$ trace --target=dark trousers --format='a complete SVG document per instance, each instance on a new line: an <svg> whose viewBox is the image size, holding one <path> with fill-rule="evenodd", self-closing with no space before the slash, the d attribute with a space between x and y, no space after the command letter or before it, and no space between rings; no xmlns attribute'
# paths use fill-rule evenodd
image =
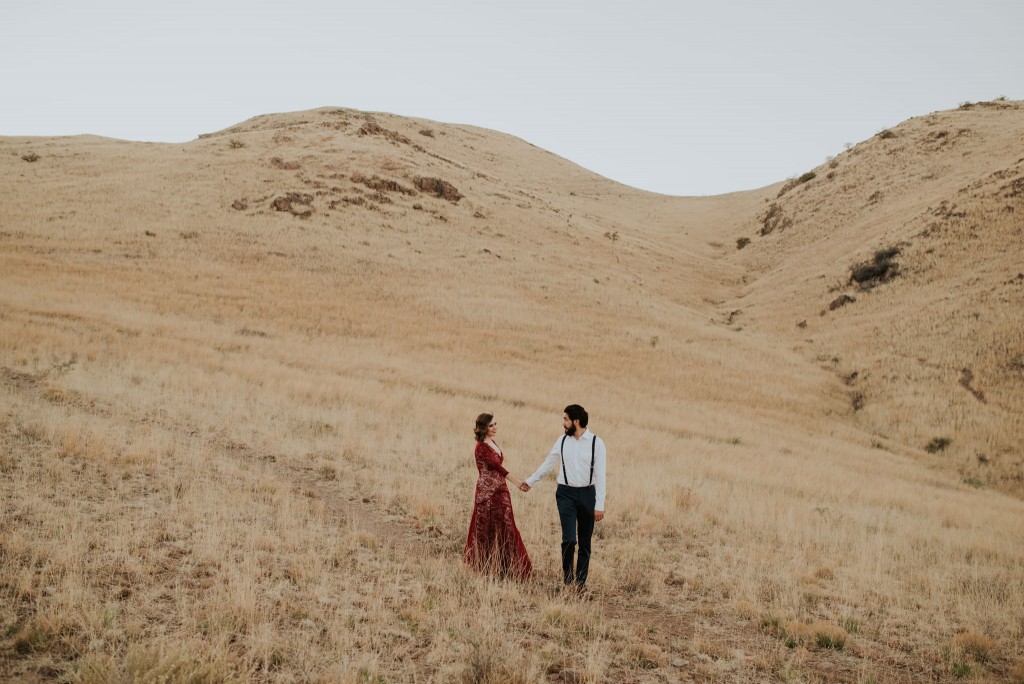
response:
<svg viewBox="0 0 1024 684"><path fill-rule="evenodd" d="M575 488L559 484L556 491L556 500L562 531L561 549L562 553L563 577L565 585L574 584L581 587L585 585L588 576L592 537L595 521L596 490L594 486L579 488ZM578 559L574 565L574 558L578 539L579 548Z"/></svg>

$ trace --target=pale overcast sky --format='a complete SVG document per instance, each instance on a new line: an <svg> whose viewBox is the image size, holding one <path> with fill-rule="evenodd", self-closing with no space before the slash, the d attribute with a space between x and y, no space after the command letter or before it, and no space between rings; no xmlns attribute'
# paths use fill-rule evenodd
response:
<svg viewBox="0 0 1024 684"><path fill-rule="evenodd" d="M337 106L476 125L513 134L614 180L657 192L682 195L715 194L763 186L806 171L853 143L911 117L999 96L1024 100L1024 0L706 1L666 0L371 1L151 0L3 0L4 37L0 42L0 135L63 135L88 133L132 140L182 142L260 114Z"/></svg>

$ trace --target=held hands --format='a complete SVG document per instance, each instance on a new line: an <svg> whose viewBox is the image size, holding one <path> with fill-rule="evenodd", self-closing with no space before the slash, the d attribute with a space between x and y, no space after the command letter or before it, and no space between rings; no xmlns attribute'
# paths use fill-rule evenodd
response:
<svg viewBox="0 0 1024 684"><path fill-rule="evenodd" d="M507 478L511 484L518 489L524 492L530 491L530 486L523 481L518 480L510 476Z"/></svg>

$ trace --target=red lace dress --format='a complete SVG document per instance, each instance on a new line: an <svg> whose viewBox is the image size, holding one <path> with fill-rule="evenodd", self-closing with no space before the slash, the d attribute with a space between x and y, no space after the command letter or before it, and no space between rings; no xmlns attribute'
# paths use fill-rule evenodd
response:
<svg viewBox="0 0 1024 684"><path fill-rule="evenodd" d="M479 474L474 497L474 507L464 554L465 561L472 566L502 576L525 579L532 573L532 565L525 546L515 523L510 493L505 481L508 471L502 466L503 456L485 443L478 443L475 450L475 459Z"/></svg>

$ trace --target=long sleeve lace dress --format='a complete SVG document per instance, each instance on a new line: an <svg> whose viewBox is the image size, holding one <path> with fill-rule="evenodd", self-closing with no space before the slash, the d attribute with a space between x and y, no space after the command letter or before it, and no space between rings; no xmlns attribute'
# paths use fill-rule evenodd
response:
<svg viewBox="0 0 1024 684"><path fill-rule="evenodd" d="M514 519L510 493L505 480L508 470L503 467L503 455L485 443L476 444L475 459L479 474L474 497L474 507L464 554L465 561L476 568L503 576L524 579L532 573L532 564Z"/></svg>

